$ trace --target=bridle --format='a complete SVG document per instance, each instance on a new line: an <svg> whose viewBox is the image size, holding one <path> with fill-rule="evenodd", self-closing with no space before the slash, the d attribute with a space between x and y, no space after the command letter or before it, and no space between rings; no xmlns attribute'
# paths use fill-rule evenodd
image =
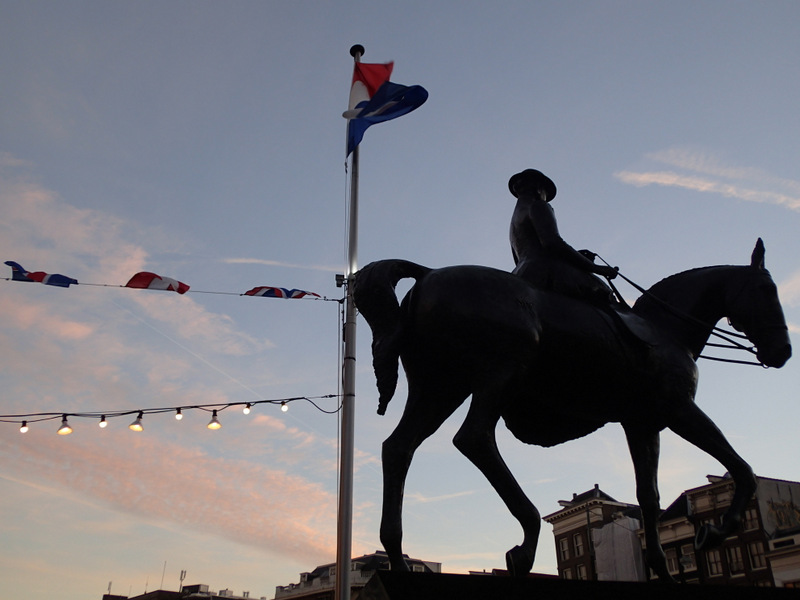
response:
<svg viewBox="0 0 800 600"><path fill-rule="evenodd" d="M617 275L643 295L649 298L674 315L685 321L709 330L710 334L726 342L725 344L708 342L704 345L719 348L741 350L748 352L754 356L758 356L756 348L746 335L733 331L725 330L696 318L664 301L625 276L617 270ZM756 366L760 366L765 369L769 367L762 362L722 358L701 354L697 357L713 361ZM612 282L610 278L606 277L613 292L621 303L628 305ZM745 345L732 338L743 340L750 342L750 346ZM598 255L595 256L608 266L612 266ZM786 329L786 325L775 325L766 327L779 327ZM728 322L733 326L729 317Z"/></svg>

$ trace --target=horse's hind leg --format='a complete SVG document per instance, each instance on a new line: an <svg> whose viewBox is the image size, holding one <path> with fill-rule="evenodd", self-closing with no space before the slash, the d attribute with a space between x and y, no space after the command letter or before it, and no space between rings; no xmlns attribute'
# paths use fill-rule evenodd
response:
<svg viewBox="0 0 800 600"><path fill-rule="evenodd" d="M496 444L495 429L500 416L499 410L490 402L486 402L487 398L485 394L475 393L466 419L454 438L454 444L484 475L500 496L513 516L518 520L523 529L524 537L522 544L511 549L505 556L509 573L516 576L524 576L532 569L541 525L541 518L539 512L527 497L511 473L501 456Z"/></svg>
<svg viewBox="0 0 800 600"><path fill-rule="evenodd" d="M418 387L409 382L409 395L403 415L395 430L384 442L382 448L383 490L383 501L380 538L389 559L391 570L408 570L402 551L402 506L405 480L415 451L424 440L434 433L449 416L461 405L468 395L466 392L433 393L426 390L424 394Z"/></svg>

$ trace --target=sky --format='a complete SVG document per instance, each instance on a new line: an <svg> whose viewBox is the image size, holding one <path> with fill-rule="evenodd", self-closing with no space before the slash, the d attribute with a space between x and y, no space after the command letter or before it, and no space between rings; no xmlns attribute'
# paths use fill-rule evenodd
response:
<svg viewBox="0 0 800 600"><path fill-rule="evenodd" d="M59 420L35 423L22 435L18 423L0 422L0 580L8 597L81 599L171 588L197 583L271 599L276 586L299 582L299 573L335 560L338 435L337 398L340 391L340 306L338 302L241 297L258 284L297 288L338 300L335 274L345 272L347 188L344 118L352 72L351 45L363 44L365 62L395 61L393 82L426 87L430 99L414 113L367 130L360 152L358 261L400 257L433 267L468 263L513 269L507 229L515 201L506 190L509 176L526 168L539 168L559 186L554 206L562 236L576 248L590 248L645 288L670 274L699 266L748 263L756 239L761 236L795 344L800 327L800 176L798 165L800 71L799 4L790 1L738 2L519 1L361 2L196 1L138 2L0 0L0 257L35 271L66 274L82 283L69 289L0 280L0 414L103 412L311 397L290 403L288 413L266 402L245 416L236 405L219 413L222 429L208 431L209 413L191 409L179 423L169 412L144 416L144 432L129 431L130 416L114 419L102 430L94 419L71 419L73 435L56 436ZM466 404L416 454L406 487L404 552L455 573L504 567L504 553L521 540L521 531L484 478L450 443L465 414ZM795 359L779 370L701 361L698 402L760 476L800 481L799 367ZM588 437L545 450L518 442L499 424L497 441L511 469L543 515L596 484L619 501L635 503L633 474L622 430L613 423ZM401 385L385 416L378 416L367 323L358 319L353 556L380 550L380 446L400 418L405 388ZM670 432L663 433L660 483L663 506L723 467ZM190 284L188 294L119 288L138 271L149 271ZM552 529L544 524L534 570L556 573ZM619 284L631 301L638 293Z"/></svg>

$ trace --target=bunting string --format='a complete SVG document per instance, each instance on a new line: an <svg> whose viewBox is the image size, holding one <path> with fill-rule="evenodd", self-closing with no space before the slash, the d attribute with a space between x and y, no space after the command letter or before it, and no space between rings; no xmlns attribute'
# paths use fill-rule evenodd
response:
<svg viewBox="0 0 800 600"><path fill-rule="evenodd" d="M223 295L315 300L342 303L343 299L329 298L309 291L292 288L286 288L274 286L257 286L243 293L220 291L191 290L189 285L169 277L165 277L149 272L141 272L134 274L125 285L101 283L79 283L76 279L59 274L49 274L41 271L35 272L26 271L20 264L13 261L5 261L6 265L11 266L13 276L0 278L6 281L36 282L51 286L67 288L73 285L82 285L98 287L106 287L171 291L179 294L194 293Z"/></svg>

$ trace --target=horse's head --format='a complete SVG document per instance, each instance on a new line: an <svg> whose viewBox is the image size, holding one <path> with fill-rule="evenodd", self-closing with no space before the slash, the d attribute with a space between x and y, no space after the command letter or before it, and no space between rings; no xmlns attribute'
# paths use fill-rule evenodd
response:
<svg viewBox="0 0 800 600"><path fill-rule="evenodd" d="M763 242L759 237L751 258L751 265L742 269L746 273L741 289L732 288L729 293L728 304L728 318L732 326L746 335L756 348L758 358L765 366L778 368L782 367L791 356L792 351L787 328L782 308L778 298L777 288L764 264L765 249Z"/></svg>

